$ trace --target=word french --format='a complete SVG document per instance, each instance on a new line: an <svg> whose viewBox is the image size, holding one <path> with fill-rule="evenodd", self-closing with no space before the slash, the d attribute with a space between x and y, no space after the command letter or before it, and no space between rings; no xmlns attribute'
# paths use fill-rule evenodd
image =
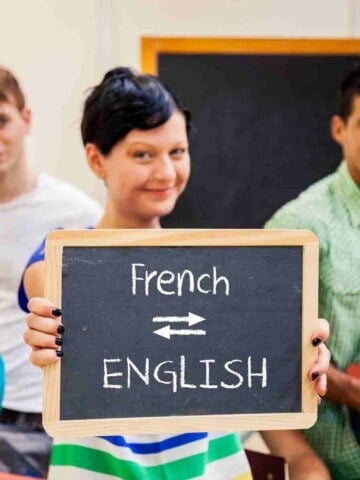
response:
<svg viewBox="0 0 360 480"><path fill-rule="evenodd" d="M211 273L203 273L197 277L192 271L187 269L180 272L175 273L169 270L157 271L147 271L145 264L139 263L133 263L131 266L131 272L132 294L135 295L140 291L149 296L150 290L154 289L162 295L176 295L181 297L184 291L195 293L217 295L219 291L229 297L230 291L230 283L227 277L223 276L218 276L217 267L213 265Z"/></svg>

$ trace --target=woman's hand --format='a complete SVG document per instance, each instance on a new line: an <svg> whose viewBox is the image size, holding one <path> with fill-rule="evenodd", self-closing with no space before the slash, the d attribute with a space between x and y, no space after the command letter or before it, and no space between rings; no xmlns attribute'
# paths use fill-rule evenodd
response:
<svg viewBox="0 0 360 480"><path fill-rule="evenodd" d="M311 338L312 345L317 348L318 354L314 364L308 373L308 378L315 382L315 389L319 397L318 402L322 402L320 397L326 395L327 385L327 377L326 373L330 364L330 352L324 343L329 336L329 323L324 319L319 319L318 324L318 329L313 334Z"/></svg>
<svg viewBox="0 0 360 480"><path fill-rule="evenodd" d="M30 356L30 361L36 366L41 367L50 363L54 362L62 356L62 352L60 348L62 341L61 334L65 331L60 319L61 310L44 298L34 297L29 300L28 305L29 313L26 318L27 329L25 331L23 336L24 340L32 349Z"/></svg>

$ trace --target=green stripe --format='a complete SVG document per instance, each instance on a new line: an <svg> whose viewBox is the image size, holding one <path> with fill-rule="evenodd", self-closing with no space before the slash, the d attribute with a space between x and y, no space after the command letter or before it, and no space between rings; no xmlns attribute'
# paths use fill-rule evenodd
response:
<svg viewBox="0 0 360 480"><path fill-rule="evenodd" d="M242 448L239 437L235 434L229 434L229 435L222 437L210 440L209 442L208 457L208 462L212 462L237 453L242 450Z"/></svg>
<svg viewBox="0 0 360 480"><path fill-rule="evenodd" d="M146 467L141 466L134 462L120 459L106 452L96 449L71 444L59 445L54 445L52 452L51 464L58 466L71 466L80 468L129 480L138 480L142 479L151 480L184 480L203 474L207 464L239 452L240 447L238 439L236 435L231 434L226 436L209 441L208 451L206 452L186 457L182 459L156 466ZM191 443L188 448L191 449Z"/></svg>

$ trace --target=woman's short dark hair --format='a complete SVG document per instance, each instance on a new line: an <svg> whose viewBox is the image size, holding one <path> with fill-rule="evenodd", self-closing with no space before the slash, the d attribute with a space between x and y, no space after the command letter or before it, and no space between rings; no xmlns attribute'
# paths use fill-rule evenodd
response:
<svg viewBox="0 0 360 480"><path fill-rule="evenodd" d="M123 67L113 69L106 73L101 83L93 88L85 102L81 126L83 144L92 143L105 155L109 154L113 147L133 129L148 130L164 124L176 110L184 114L188 134L191 128L191 117L190 113L175 96L157 77L143 74L138 74L130 69Z"/></svg>
<svg viewBox="0 0 360 480"><path fill-rule="evenodd" d="M346 75L343 79L340 85L337 95L337 114L346 122L351 114L352 114L353 108L354 99L356 96L360 96L360 64L358 63L353 66L353 67Z"/></svg>

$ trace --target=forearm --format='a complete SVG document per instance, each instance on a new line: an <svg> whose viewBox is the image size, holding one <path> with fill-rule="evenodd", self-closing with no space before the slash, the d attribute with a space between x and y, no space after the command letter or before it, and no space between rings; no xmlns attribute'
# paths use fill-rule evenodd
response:
<svg viewBox="0 0 360 480"><path fill-rule="evenodd" d="M359 379L354 378L342 371L338 369L333 365L331 364L327 373L328 378L327 385L327 393L325 398L333 403L341 405L345 405L359 412L360 412L360 383Z"/></svg>
<svg viewBox="0 0 360 480"><path fill-rule="evenodd" d="M285 460L289 467L290 480L331 480L330 475L325 465L304 439L302 432L289 430L287 431L273 431L261 432L262 435L271 452L274 454L285 458Z"/></svg>

